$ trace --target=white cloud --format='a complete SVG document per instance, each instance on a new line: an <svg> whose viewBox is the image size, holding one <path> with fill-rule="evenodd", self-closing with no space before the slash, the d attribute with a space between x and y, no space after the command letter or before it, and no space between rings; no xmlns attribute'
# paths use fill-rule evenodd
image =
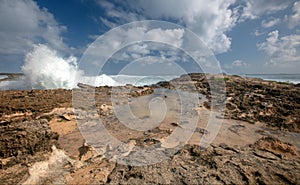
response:
<svg viewBox="0 0 300 185"><path fill-rule="evenodd" d="M223 1L213 0L208 2L205 0L190 0L188 3L181 0L165 0L163 1L159 0L143 1L137 0L135 1L126 1L118 2L120 6L118 6L109 2L98 1L100 5L106 9L106 16L110 17L102 20L103 23L108 26L114 26L114 22L121 24L136 20L151 19L175 20L193 31L212 49L217 53L221 53L225 52L230 48L231 40L226 34L235 24L237 19L233 12L228 6L232 5L236 0Z"/></svg>
<svg viewBox="0 0 300 185"><path fill-rule="evenodd" d="M136 27L124 28L120 28L115 32L111 33L100 43L96 47L99 51L100 47L103 49L102 52L97 51L97 55L102 53L105 55L119 48L121 44L128 43L129 45L133 41L158 41L162 43L167 43L175 47L181 47L183 40L184 29L166 29L156 28L152 29L145 26L138 26ZM147 54L149 52L146 44L142 44L138 45L135 45L133 49L130 50L131 53Z"/></svg>
<svg viewBox="0 0 300 185"><path fill-rule="evenodd" d="M269 60L268 64L277 65L287 65L288 63L293 64L300 61L299 49L300 43L300 34L294 34L280 37L278 32L280 31L276 30L269 33L267 38L266 41L257 45L258 49L265 52L270 58L270 62Z"/></svg>
<svg viewBox="0 0 300 185"><path fill-rule="evenodd" d="M260 36L265 34L265 32L262 32L256 29L252 34L256 36Z"/></svg>
<svg viewBox="0 0 300 185"><path fill-rule="evenodd" d="M280 23L282 21L278 18L273 18L267 21L265 20L263 20L261 24L263 28L269 28L274 26Z"/></svg>
<svg viewBox="0 0 300 185"><path fill-rule="evenodd" d="M144 66L149 65L157 64L158 65L162 65L160 64L167 65L171 65L171 64L176 62L179 59L176 57L169 57L167 58L159 56L146 56L148 57L138 58L136 61L140 63L140 64ZM159 68L161 66L158 66L158 67Z"/></svg>
<svg viewBox="0 0 300 185"><path fill-rule="evenodd" d="M61 51L66 50L67 47L64 43L60 35L61 32L66 30L66 27L60 26L56 21L52 14L45 9L41 9L36 2L29 0L2 0L0 6L0 41L0 53L2 54L13 55L18 54L22 55L32 49L33 44L46 42L53 48Z"/></svg>
<svg viewBox="0 0 300 185"><path fill-rule="evenodd" d="M96 0L96 1L98 4L99 5L105 9L106 16L104 17L100 17L100 21L105 25L110 28L113 28L118 26L121 24L122 24L134 21L145 19L144 16L134 12L130 12L130 5L136 5L136 3L134 2L127 2L127 4L126 1L117 2L124 6L126 6L126 9L122 8L122 6L118 6L114 4L113 3L106 0ZM117 19L119 21L117 21L113 19Z"/></svg>
<svg viewBox="0 0 300 185"><path fill-rule="evenodd" d="M115 63L130 61L150 55L152 51L164 51L165 43L170 46L176 48L180 48L183 43L183 37L185 30L180 28L168 29L164 29L156 27L149 27L145 24L133 23L133 24L121 27L118 28L106 33L106 35L89 46L87 53L84 57L85 65L89 68L85 71L92 71L102 67L109 58ZM170 49L165 50L170 52ZM167 52L163 52L164 55Z"/></svg>
<svg viewBox="0 0 300 185"><path fill-rule="evenodd" d="M295 27L300 25L300 2L295 2L293 6L293 16L292 14L289 18L289 28L291 29Z"/></svg>
<svg viewBox="0 0 300 185"><path fill-rule="evenodd" d="M242 17L244 18L255 19L264 14L271 14L276 12L282 10L286 9L292 1L293 0L247 0L249 1L245 1L246 5L243 9L243 13Z"/></svg>
<svg viewBox="0 0 300 185"><path fill-rule="evenodd" d="M101 17L100 16L100 21L105 25L110 28L118 27L117 26L117 24L113 22L108 20L108 19Z"/></svg>
<svg viewBox="0 0 300 185"><path fill-rule="evenodd" d="M243 60L236 60L232 62L232 66L235 67L245 67L249 65L247 63L242 61Z"/></svg>
<svg viewBox="0 0 300 185"><path fill-rule="evenodd" d="M180 27L174 27L173 24L162 22L145 21L143 22L137 22L121 26L106 33L105 35L89 46L82 59L81 62L84 71L88 74L97 74L99 69L104 69L102 72L106 73L106 71L110 65L120 64L120 68L128 68L133 61L141 61L138 63L142 63L143 59L147 59L148 63L155 64L153 63L169 66L174 63L181 66L188 71L192 71L201 70L197 61L201 62L201 68L215 72L218 65L214 64L211 65L211 69L205 66L203 68L202 64L207 65L215 62L216 64L215 58L212 58L206 47L200 44L193 33L190 36L188 31ZM153 72L153 67L148 71ZM164 23L163 27L161 27L161 23ZM192 53L196 51L200 53Z"/></svg>
<svg viewBox="0 0 300 185"><path fill-rule="evenodd" d="M113 56L113 60L116 64L117 63L120 61L130 61L135 60L139 58L141 58L149 54L150 54L151 48L149 48L149 45L145 43L137 43L133 45L130 45L120 51L119 51Z"/></svg>
<svg viewBox="0 0 300 185"><path fill-rule="evenodd" d="M245 68L249 67L249 64L241 60L236 60L234 61L230 64L223 64L223 68L229 71L233 71L237 69L240 70L247 69Z"/></svg>

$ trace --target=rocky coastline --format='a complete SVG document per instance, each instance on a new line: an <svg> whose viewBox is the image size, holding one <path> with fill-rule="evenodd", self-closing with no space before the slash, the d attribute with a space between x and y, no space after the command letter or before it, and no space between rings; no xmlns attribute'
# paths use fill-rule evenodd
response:
<svg viewBox="0 0 300 185"><path fill-rule="evenodd" d="M158 163L144 166L133 166L121 164L106 157L112 155L113 148L105 145L103 153L87 143L81 134L76 121L80 116L74 110L72 102L73 90L58 89L54 90L22 90L0 91L0 184L101 184L105 183L122 184L215 184L300 184L300 87L296 84L281 83L237 76L221 75L208 75L194 73L166 82L160 82L154 85L141 87L136 87L129 85L122 87L92 87L80 83L78 89L84 92L94 91L95 108L105 127L117 138L132 147L124 152L129 156L133 154L137 146L159 146L168 152L168 148L163 141L177 128L184 127L183 123L176 117L176 111L164 120L162 125L148 131L137 131L127 128L119 122L114 112L114 102L110 101L113 94L123 98L121 104L147 101L147 97L152 95L159 89L190 91L204 95L202 104L195 108L201 118L191 139L169 158ZM209 133L203 125L206 116L211 111L218 111L222 104L225 108L221 118L225 120L219 134L214 142L204 149L196 144L201 137ZM171 93L162 97L173 102ZM217 89L217 94L211 94L211 88ZM137 112L142 110L141 106L136 108ZM219 101L213 103L214 98Z"/></svg>

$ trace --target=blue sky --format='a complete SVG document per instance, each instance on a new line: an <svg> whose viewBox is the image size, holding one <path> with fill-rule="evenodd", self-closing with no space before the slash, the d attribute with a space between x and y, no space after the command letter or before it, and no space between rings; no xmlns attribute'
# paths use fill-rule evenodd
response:
<svg viewBox="0 0 300 185"><path fill-rule="evenodd" d="M191 30L213 51L224 72L237 74L250 73L299 73L300 65L300 2L293 0L232 0L224 1L214 0L210 1L204 0L159 0L113 0L109 1L103 0L39 0L35 1L29 0L0 0L0 72L20 72L23 64L25 55L30 52L35 44L44 43L64 57L75 56L79 59L91 43L99 36L116 27L133 21L148 20L162 20L178 24ZM111 67L108 71L113 71L113 68L121 68L116 61Z"/></svg>

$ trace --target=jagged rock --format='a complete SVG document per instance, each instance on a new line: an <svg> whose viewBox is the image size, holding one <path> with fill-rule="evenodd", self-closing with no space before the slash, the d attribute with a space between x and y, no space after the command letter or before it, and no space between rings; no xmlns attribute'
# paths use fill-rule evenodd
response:
<svg viewBox="0 0 300 185"><path fill-rule="evenodd" d="M195 130L195 132L198 132L202 134L208 134L209 133L206 129L200 128L197 127Z"/></svg>
<svg viewBox="0 0 300 185"><path fill-rule="evenodd" d="M130 95L133 97L137 97L151 94L155 91L154 90L152 87L132 87L131 90Z"/></svg>
<svg viewBox="0 0 300 185"><path fill-rule="evenodd" d="M45 160L46 156L51 152L51 147L57 144L58 135L52 132L50 128L47 120L42 119L40 120L29 121L19 122L13 122L2 124L0 124L0 169L2 170L0 174L0 178L1 184L17 184L23 180L28 178L29 172L29 167L36 162L40 161Z"/></svg>
<svg viewBox="0 0 300 185"><path fill-rule="evenodd" d="M69 121L71 121L73 119L69 116L71 115L65 114L64 113L61 117L66 120Z"/></svg>
<svg viewBox="0 0 300 185"><path fill-rule="evenodd" d="M88 89L94 89L95 87L96 86L87 85L89 84L78 83L77 86L81 88Z"/></svg>
<svg viewBox="0 0 300 185"><path fill-rule="evenodd" d="M79 154L79 159L82 161L92 160L92 159L97 157L102 155L94 149L94 148L90 146L85 143L84 144L83 146L79 148L80 156Z"/></svg>
<svg viewBox="0 0 300 185"><path fill-rule="evenodd" d="M197 92L206 95L209 100L211 100L212 96L210 91L212 84L218 95L213 97L222 104L227 98L226 107L226 118L231 118L246 121L250 123L263 122L269 126L296 132L300 132L300 91L299 86L292 84L286 84L275 82L271 82L259 79L249 78L244 77L223 75L223 77L219 75L199 74L193 73L191 74L183 75L179 78L172 80L168 83L163 83L165 88L175 88L168 84L176 84L175 87L181 90L188 90L190 86L194 86ZM217 109L218 105L207 101L202 105L208 109L212 108ZM219 79L224 79L223 81L226 85L226 93L224 86ZM225 95L228 97L221 97ZM156 85L162 85L160 83Z"/></svg>
<svg viewBox="0 0 300 185"><path fill-rule="evenodd" d="M272 137L265 137L250 145L241 147L224 144L213 144L207 148L191 145L183 146L175 141L167 143L162 139L168 137L177 127L166 128L162 130L157 127L151 130L139 132L132 130L123 139L125 129L112 114L111 99L112 92L118 97L131 98L151 94L155 88L165 88L203 93L208 99L201 109L217 111L218 106L213 103L223 104L227 99L227 109L225 117L243 120L253 123L262 122L267 126L274 127L278 133L285 133L279 129L285 129L298 133L300 129L299 106L300 98L298 85L282 84L255 79L251 79L234 76L227 76L221 79L212 75L200 74L189 74L168 82L162 82L149 87L135 87L131 85L124 87L93 87L95 97L85 97L88 87L82 87L83 94L73 101L83 102L95 98L95 106L83 107L76 107L76 113L70 109L60 109L64 107L72 107L72 92L64 89L52 90L10 91L4 92L0 91L0 169L1 167L0 182L4 184L13 184L38 181L32 181L32 174L39 171L37 167L42 164L41 174L36 174L40 179L39 183L50 184L101 184L105 183L118 184L271 184L298 184L300 177L300 160L297 142L294 142L295 146ZM56 143L57 135L50 130L47 120L62 118L70 121L61 124L72 122L75 115L82 120L89 118L94 121L100 116L106 122L105 127L116 137L125 144L118 147L107 145L100 152L87 145L80 147L82 143L75 145L72 141L79 140L80 134L75 134L65 143L76 146L71 149L75 151L73 161L63 155L57 155L49 148ZM144 166L136 166L117 164L113 161L121 157L138 157L135 147L159 146L162 154L175 147L182 147L169 158L158 163ZM227 128L237 134L237 139L243 135L238 134L250 125L238 124ZM212 97L218 96L209 92L212 80L220 95L215 102L211 101ZM198 127L194 130L199 135L209 135L208 131ZM217 86L226 81L227 97L223 96L222 88ZM178 120L167 120L168 126L173 122L183 126L188 123ZM268 135L270 131L261 126L261 135ZM61 163L50 156L63 156ZM295 134L295 141L298 137L297 133L289 133L290 135ZM153 156L151 160L161 156ZM142 157L143 163L148 163ZM49 168L52 173L46 173ZM170 100L169 96L164 100ZM46 121L39 118L46 118Z"/></svg>
<svg viewBox="0 0 300 185"><path fill-rule="evenodd" d="M256 142L254 145L257 149L264 151L267 151L279 157L294 157L298 156L298 153L296 147L288 143L281 142L280 140L272 137L264 137Z"/></svg>
<svg viewBox="0 0 300 185"><path fill-rule="evenodd" d="M47 120L43 119L39 120L20 122L13 122L8 124L0 125L0 147L1 149L0 154L0 158L19 157L24 155L33 154L40 151L49 151L52 145L56 143L57 138L58 140L58 135L52 132L50 128Z"/></svg>
<svg viewBox="0 0 300 185"><path fill-rule="evenodd" d="M171 125L176 127L181 125L177 122L172 122Z"/></svg>
<svg viewBox="0 0 300 185"><path fill-rule="evenodd" d="M111 114L113 111L113 106L105 104L101 104L103 105L100 105L99 110L100 108L99 113L99 114L105 116Z"/></svg>
<svg viewBox="0 0 300 185"><path fill-rule="evenodd" d="M217 146L211 147L205 150L199 150L197 146L186 146L178 152L170 159L157 164L139 167L135 166L126 166L117 164L115 168L108 177L108 183L135 184L204 184L270 184L274 183L283 184L292 184L297 183L300 177L300 167L296 164L300 162L298 157L295 161L288 159L281 159L266 151L261 151L257 152L256 145L254 146L245 147L238 152L234 152L228 147L221 147ZM293 169L292 172L285 169ZM256 151L256 155L251 154ZM269 143L273 141L265 141ZM272 162L276 159L276 163Z"/></svg>

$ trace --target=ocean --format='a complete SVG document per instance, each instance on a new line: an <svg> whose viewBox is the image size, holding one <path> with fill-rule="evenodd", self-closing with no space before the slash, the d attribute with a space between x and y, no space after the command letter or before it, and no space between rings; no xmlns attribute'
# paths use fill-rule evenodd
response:
<svg viewBox="0 0 300 185"><path fill-rule="evenodd" d="M0 80L8 78L8 76L6 75L0 75Z"/></svg>
<svg viewBox="0 0 300 185"><path fill-rule="evenodd" d="M145 76L123 75L107 75L103 74L98 76L80 76L76 78L71 76L66 77L62 78L55 76L51 73L50 75L38 75L33 78L30 76L24 76L17 79L5 81L0 81L0 90L8 90L43 89L55 89L60 88L69 89L76 88L78 83L82 83L94 86L122 86L127 84L131 84L135 86L139 86L150 85L155 84L161 81L168 81L180 76L178 75L154 76Z"/></svg>
<svg viewBox="0 0 300 185"><path fill-rule="evenodd" d="M17 79L3 80L0 83L0 90L7 90L38 89L59 89L57 88L69 89L76 88L78 83L88 84L94 86L120 86L130 84L137 86L150 85L162 81L168 81L180 76L180 74L171 76L172 75L154 76L145 76L123 75L120 74L116 75L111 75L103 74L96 76L87 76L84 71L78 67L77 59L73 57L63 58L46 46L41 45L26 55L24 63L22 67L22 73L25 74ZM242 76L258 78L275 81L295 83L300 83L300 74L247 74ZM0 80L8 77L5 75L1 75ZM47 69L44 67L47 66Z"/></svg>
<svg viewBox="0 0 300 185"><path fill-rule="evenodd" d="M180 76L181 75L155 76L145 76L123 75L107 75L103 74L95 77L87 76L81 76L78 78L70 78L62 79L58 78L41 76L33 79L22 77L18 79L0 82L0 90L12 90L35 89L55 89L60 88L71 89L77 87L77 83L81 83L88 84L94 86L122 86L127 84L131 84L136 86L140 86L149 85L155 84L161 81L167 81L171 80ZM258 78L271 81L286 82L295 84L300 83L300 74L243 74L242 76L254 78ZM8 76L0 76L0 78L5 78Z"/></svg>
<svg viewBox="0 0 300 185"><path fill-rule="evenodd" d="M239 76L242 76L254 78L258 78L271 81L282 82L286 82L296 84L300 83L300 74L244 74Z"/></svg>

